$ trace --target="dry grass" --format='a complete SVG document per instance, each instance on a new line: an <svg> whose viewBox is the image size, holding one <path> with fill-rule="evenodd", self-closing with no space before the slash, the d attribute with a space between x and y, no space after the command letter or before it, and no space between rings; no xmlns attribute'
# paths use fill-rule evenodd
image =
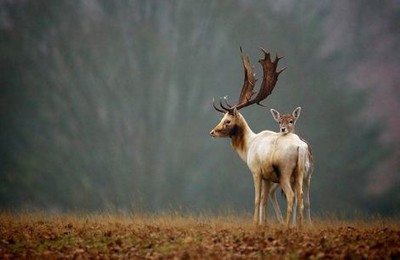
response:
<svg viewBox="0 0 400 260"><path fill-rule="evenodd" d="M266 226L254 226L249 217L225 216L184 216L180 214L143 215L81 214L57 215L53 214L12 214L2 213L0 217L0 258L66 258L79 257L88 258L93 256L103 258L247 258L298 258L302 259L317 258L400 258L400 225L398 221L376 217L353 221L344 221L333 217L315 220L313 226L307 226L301 230L284 228L273 223Z"/></svg>

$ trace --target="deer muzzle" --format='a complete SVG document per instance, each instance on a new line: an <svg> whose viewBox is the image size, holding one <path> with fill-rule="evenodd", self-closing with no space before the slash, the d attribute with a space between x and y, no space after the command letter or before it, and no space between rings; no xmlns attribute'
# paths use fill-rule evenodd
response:
<svg viewBox="0 0 400 260"><path fill-rule="evenodd" d="M215 137L215 131L213 128L210 132L210 135L213 137Z"/></svg>

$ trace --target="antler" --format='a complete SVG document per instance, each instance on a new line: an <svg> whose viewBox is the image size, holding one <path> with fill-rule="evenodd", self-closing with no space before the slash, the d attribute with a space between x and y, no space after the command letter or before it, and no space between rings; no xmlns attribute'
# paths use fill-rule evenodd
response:
<svg viewBox="0 0 400 260"><path fill-rule="evenodd" d="M240 96L239 97L238 104L243 104L249 102L251 98L255 93L254 90L255 82L256 82L255 78L255 74L253 70L253 68L247 55L243 54L242 48L240 46L241 56L242 60L244 69L244 80Z"/></svg>
<svg viewBox="0 0 400 260"><path fill-rule="evenodd" d="M260 48L264 54L264 59L260 59L259 62L262 66L263 70L263 80L261 85L260 90L257 95L250 103L245 105L246 106L256 103L261 106L260 102L268 97L272 92L275 86L278 79L278 76L287 68L285 67L278 71L277 70L276 71L279 60L283 58L283 56L279 58L277 54L276 57L273 62L270 55L267 51L262 48Z"/></svg>
<svg viewBox="0 0 400 260"><path fill-rule="evenodd" d="M238 110L244 107L251 105L255 103L262 106L260 102L267 98L272 92L275 86L279 76L286 68L286 67L278 71L276 71L279 60L283 58L277 56L272 62L271 58L270 53L266 52L262 47L261 50L264 54L264 59L260 59L259 62L263 69L263 80L260 87L258 93L254 91L254 87L256 81L254 75L253 68L247 55L243 54L242 49L240 47L241 54L244 70L244 81L239 99L237 103L233 106L229 104L226 97L224 97L225 105L222 103L222 99L220 99L220 108L216 107L213 100L213 106L217 111L225 113L228 112L232 114L235 109Z"/></svg>

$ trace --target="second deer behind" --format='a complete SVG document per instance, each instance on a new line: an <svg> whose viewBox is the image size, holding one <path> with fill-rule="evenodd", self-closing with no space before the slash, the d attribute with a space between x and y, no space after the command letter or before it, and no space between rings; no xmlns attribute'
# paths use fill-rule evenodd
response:
<svg viewBox="0 0 400 260"><path fill-rule="evenodd" d="M281 115L277 110L273 109L270 110L272 115L274 119L279 125L279 132L284 135L288 135L290 133L294 134L295 130L295 126L296 122L300 115L301 111L301 107L297 107L291 114L285 114ZM309 223L311 223L310 198L310 192L311 178L313 171L314 165L313 161L313 157L311 147L303 138L302 140L307 143L308 150L306 166L306 170L304 176L304 201L305 207L306 217ZM275 212L279 221L279 222L283 222L282 214L277 201L275 193L279 185L277 184L272 184L270 191L270 195ZM295 218L292 220L295 221ZM296 213L293 214L296 215Z"/></svg>
<svg viewBox="0 0 400 260"><path fill-rule="evenodd" d="M280 114L277 110L273 109L270 110L272 115L274 119L279 125L280 132L286 134L295 132L295 125L296 121L299 117L301 112L301 107L297 107L291 114L280 115Z"/></svg>

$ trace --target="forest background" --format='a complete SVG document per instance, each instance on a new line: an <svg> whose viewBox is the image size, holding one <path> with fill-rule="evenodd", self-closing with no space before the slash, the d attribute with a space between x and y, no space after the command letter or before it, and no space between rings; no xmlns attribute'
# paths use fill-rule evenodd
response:
<svg viewBox="0 0 400 260"><path fill-rule="evenodd" d="M212 139L208 133L221 117L212 107L212 99L227 95L234 101L239 93L243 77L239 46L249 55L259 79L261 74L257 60L261 57L260 46L284 57L280 65L289 67L281 76L273 93L264 103L269 109L256 106L243 109L243 113L253 130L278 129L269 112L270 107L286 114L298 106L303 107L296 131L313 146L315 165L311 194L313 213L353 215L361 212L391 216L399 214L400 192L400 118L398 114L400 106L400 7L397 1L314 1L310 0L260 1L233 0L229 1L107 1L103 0L47 1L13 1L1 0L0 5L0 58L1 71L0 106L0 209L12 210L150 212L178 209L190 212L217 212L221 211L250 212L253 206L253 183L247 167L231 148L228 140Z"/></svg>

